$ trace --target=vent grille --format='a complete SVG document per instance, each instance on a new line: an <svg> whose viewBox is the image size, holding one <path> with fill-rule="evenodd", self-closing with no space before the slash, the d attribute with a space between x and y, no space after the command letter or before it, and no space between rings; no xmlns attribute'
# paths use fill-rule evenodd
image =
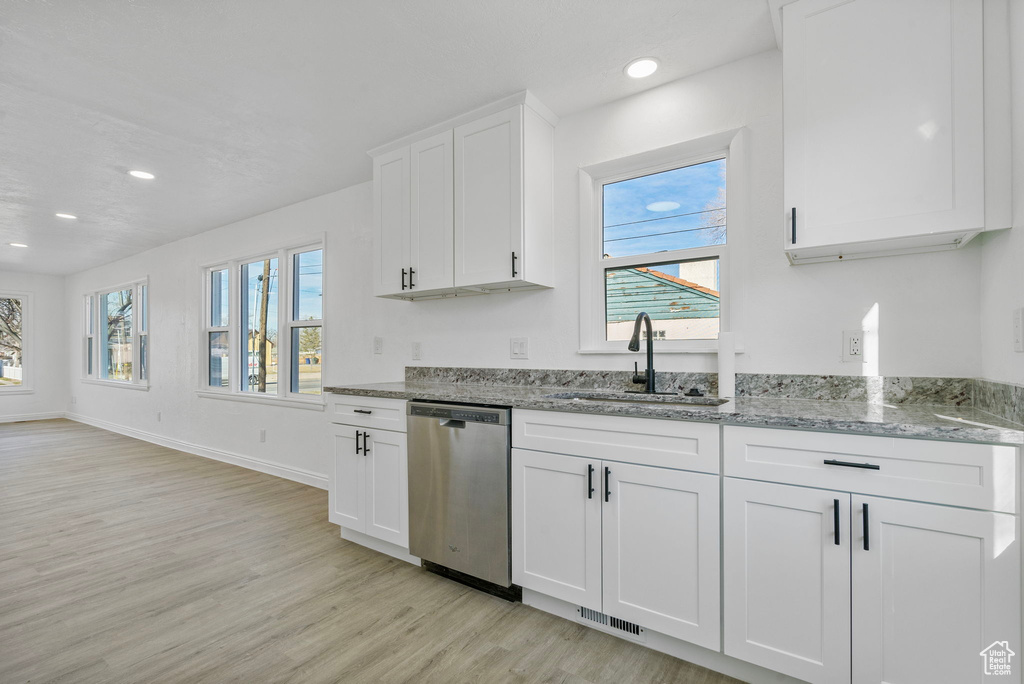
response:
<svg viewBox="0 0 1024 684"><path fill-rule="evenodd" d="M581 606L578 610L580 617L584 620L590 621L611 629L629 634L635 637L639 637L643 634L643 630L639 625Z"/></svg>

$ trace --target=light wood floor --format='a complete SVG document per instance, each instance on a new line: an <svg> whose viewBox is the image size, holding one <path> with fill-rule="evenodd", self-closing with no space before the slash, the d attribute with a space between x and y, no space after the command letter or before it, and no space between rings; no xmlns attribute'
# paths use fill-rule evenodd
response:
<svg viewBox="0 0 1024 684"><path fill-rule="evenodd" d="M677 682L713 684L736 681L524 606L490 597L343 540L327 519L326 491L171 450L65 420L0 425L0 682L405 682Z"/></svg>

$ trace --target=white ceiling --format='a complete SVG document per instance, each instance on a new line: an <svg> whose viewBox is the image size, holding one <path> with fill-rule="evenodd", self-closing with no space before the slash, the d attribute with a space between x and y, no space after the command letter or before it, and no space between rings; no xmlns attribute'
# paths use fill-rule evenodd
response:
<svg viewBox="0 0 1024 684"><path fill-rule="evenodd" d="M365 150L527 88L561 117L776 46L766 0L84 0L76 1L8 0L0 4L0 269L60 274L73 273L241 219L371 179L371 165ZM632 58L650 55L661 60L659 72L641 82L625 78L621 69ZM156 181L137 181L125 173L134 168L154 172ZM75 213L77 221L58 220L54 212ZM9 242L28 243L29 249L10 248Z"/></svg>

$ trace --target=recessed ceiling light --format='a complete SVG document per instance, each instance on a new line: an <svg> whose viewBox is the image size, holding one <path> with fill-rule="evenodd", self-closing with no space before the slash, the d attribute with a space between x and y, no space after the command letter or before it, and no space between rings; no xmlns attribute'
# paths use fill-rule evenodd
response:
<svg viewBox="0 0 1024 684"><path fill-rule="evenodd" d="M154 179L156 177L151 173L139 170L130 170L129 173L132 176L139 179L150 180Z"/></svg>
<svg viewBox="0 0 1024 684"><path fill-rule="evenodd" d="M27 244L20 243L16 243L12 242L13 243L9 243L10 246L20 248L26 248Z"/></svg>
<svg viewBox="0 0 1024 684"><path fill-rule="evenodd" d="M64 219L74 220L77 219L77 216L71 214L65 213L56 213L55 216Z"/></svg>
<svg viewBox="0 0 1024 684"><path fill-rule="evenodd" d="M627 75L633 78L644 78L654 73L658 67L658 62L652 58L640 58L630 62L624 70Z"/></svg>
<svg viewBox="0 0 1024 684"><path fill-rule="evenodd" d="M669 201L659 201L648 204L646 207L647 210L655 212L660 212L671 211L679 208L680 206L679 202Z"/></svg>

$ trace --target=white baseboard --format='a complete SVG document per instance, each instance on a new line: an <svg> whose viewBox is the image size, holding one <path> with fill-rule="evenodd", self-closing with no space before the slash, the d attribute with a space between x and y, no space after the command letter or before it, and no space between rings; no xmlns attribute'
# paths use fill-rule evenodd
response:
<svg viewBox="0 0 1024 684"><path fill-rule="evenodd" d="M257 459L251 457L195 444L120 425L103 420L72 413L54 415L53 417L62 417L137 439L191 454L227 463L327 490L328 486L328 479L326 475L293 467Z"/></svg>
<svg viewBox="0 0 1024 684"><path fill-rule="evenodd" d="M421 566L421 559L415 556L411 555L407 549L348 528L340 527L340 534L341 538L358 544L371 549L417 566Z"/></svg>
<svg viewBox="0 0 1024 684"><path fill-rule="evenodd" d="M0 417L0 423L19 422L43 420L56 419L65 417L65 413L61 412L49 412L47 413L23 414L5 415Z"/></svg>
<svg viewBox="0 0 1024 684"><path fill-rule="evenodd" d="M701 666L746 682L757 682L761 684L802 684L799 680L726 655L722 652L710 650L645 628L646 641L640 645ZM523 604L580 624L591 626L585 621L579 619L576 605L524 588L522 599ZM609 631L607 633L622 638Z"/></svg>

